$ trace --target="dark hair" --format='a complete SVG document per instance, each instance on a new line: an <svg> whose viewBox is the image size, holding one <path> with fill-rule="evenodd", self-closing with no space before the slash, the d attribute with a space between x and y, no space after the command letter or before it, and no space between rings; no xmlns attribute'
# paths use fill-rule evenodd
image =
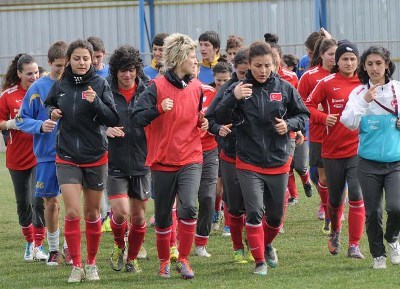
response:
<svg viewBox="0 0 400 289"><path fill-rule="evenodd" d="M278 44L279 36L276 34L269 33L265 33L264 36L266 42L273 48L277 49L278 52L280 57L282 57L282 50L280 46Z"/></svg>
<svg viewBox="0 0 400 289"><path fill-rule="evenodd" d="M48 50L47 56L50 63L54 62L56 59L61 58L65 58L68 45L65 41L58 41L51 44L51 45Z"/></svg>
<svg viewBox="0 0 400 289"><path fill-rule="evenodd" d="M218 34L214 31L207 31L203 33L199 36L199 41L208 41L212 44L213 48L217 48L219 50L216 52L219 52L220 46L220 38Z"/></svg>
<svg viewBox="0 0 400 289"><path fill-rule="evenodd" d="M163 46L165 38L169 36L169 34L165 33L159 33L155 35L152 41L152 46L154 45L159 46Z"/></svg>
<svg viewBox="0 0 400 289"><path fill-rule="evenodd" d="M31 56L27 54L17 54L11 62L4 77L2 85L2 89L5 90L13 86L17 85L20 81L17 72L18 71L22 72L23 68L23 65L26 64L36 63L36 60Z"/></svg>
<svg viewBox="0 0 400 289"><path fill-rule="evenodd" d="M47 72L45 68L41 66L38 66L39 74L40 75Z"/></svg>
<svg viewBox="0 0 400 289"><path fill-rule="evenodd" d="M91 36L87 38L87 41L91 43L95 52L101 52L105 53L105 48L104 43L101 38L100 38L96 36Z"/></svg>
<svg viewBox="0 0 400 289"><path fill-rule="evenodd" d="M214 76L218 73L227 73L227 72L231 74L233 71L232 65L230 63L224 62L219 62L212 68Z"/></svg>
<svg viewBox="0 0 400 289"><path fill-rule="evenodd" d="M134 67L136 70L137 76L139 77L143 76L143 63L140 54L139 50L132 46L126 45L118 48L114 50L114 51L110 57L109 62L109 71L114 80L117 80L117 74L119 70L124 71L128 70Z"/></svg>
<svg viewBox="0 0 400 289"><path fill-rule="evenodd" d="M241 48L243 45L243 38L239 36L233 35L229 35L227 40L226 49L225 48L226 52L228 49L237 48Z"/></svg>
<svg viewBox="0 0 400 289"><path fill-rule="evenodd" d="M396 68L395 64L394 63L390 58L391 54L389 50L383 47L374 46L370 46L367 50L364 51L360 59L360 62L357 69L357 73L360 80L362 84L367 84L370 78L368 75L367 71L364 70L366 60L369 55L374 54L381 56L382 58L388 66L388 67L385 71L385 83L389 82Z"/></svg>
<svg viewBox="0 0 400 289"><path fill-rule="evenodd" d="M296 72L298 61L297 57L295 55L291 54L284 54L282 58L282 59L287 65L288 66L292 66L293 68L292 72Z"/></svg>
<svg viewBox="0 0 400 289"><path fill-rule="evenodd" d="M317 31L319 32L313 32L309 35L304 43L304 44L309 50L314 51L314 48L316 43L321 37L324 38L325 36L323 32L321 31Z"/></svg>
<svg viewBox="0 0 400 289"><path fill-rule="evenodd" d="M69 65L68 62L70 61L73 51L78 48L87 49L89 52L92 60L93 56L94 51L92 45L89 41L81 39L78 39L70 43L67 49L66 55L67 59L67 66ZM60 78L63 78L65 74L65 70L64 70Z"/></svg>
<svg viewBox="0 0 400 289"><path fill-rule="evenodd" d="M251 44L249 48L249 61L250 63L252 59L259 56L268 55L272 55L272 51L271 47L268 43L260 41L256 41Z"/></svg>
<svg viewBox="0 0 400 289"><path fill-rule="evenodd" d="M238 65L243 64L248 64L249 60L249 48L243 48L238 51L234 57L234 67L236 68Z"/></svg>
<svg viewBox="0 0 400 289"><path fill-rule="evenodd" d="M313 67L317 65L322 65L322 60L321 55L334 46L337 46L337 43L335 39L331 39L323 38L321 37L317 42L315 45L314 52L313 50L313 55L310 61L309 67Z"/></svg>

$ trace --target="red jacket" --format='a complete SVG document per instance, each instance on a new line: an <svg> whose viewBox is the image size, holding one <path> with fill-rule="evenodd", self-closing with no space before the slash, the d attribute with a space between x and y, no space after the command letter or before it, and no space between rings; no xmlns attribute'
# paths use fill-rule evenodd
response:
<svg viewBox="0 0 400 289"><path fill-rule="evenodd" d="M8 169L15 170L26 170L36 165L36 159L33 152L33 135L28 134L18 130L10 130L10 137L7 144L6 157L6 165ZM26 92L19 84L4 91L0 98L0 121L6 121L10 119L14 119L18 113Z"/></svg>
<svg viewBox="0 0 400 289"><path fill-rule="evenodd" d="M339 118L345 107L350 93L354 88L361 84L356 74L352 77L346 78L338 72L328 76L321 80L309 96L306 103L311 113L311 121L324 125L326 124L326 119L328 114L340 114L335 125L331 127L325 126L322 144L322 157L329 159L337 159L351 157L357 155L358 143L358 130L351 131L342 124L340 122ZM318 110L318 104L322 104L323 111Z"/></svg>
<svg viewBox="0 0 400 289"><path fill-rule="evenodd" d="M146 166L150 166L154 170L168 171L177 170L182 166L195 163L202 163L201 131L198 126L199 114L201 108L202 94L201 83L196 78L186 82L184 86L168 71L166 75L153 81L139 97L134 109L133 118L133 124L137 127L141 127L146 126L151 123L150 128L146 130L148 153L146 160ZM173 99L174 104L172 110L164 112L161 107L161 102L167 98Z"/></svg>
<svg viewBox="0 0 400 289"><path fill-rule="evenodd" d="M280 67L277 73L281 78L287 81L292 84L296 89L298 85L298 78L296 74L296 73L282 67Z"/></svg>
<svg viewBox="0 0 400 289"><path fill-rule="evenodd" d="M331 73L327 70L324 69L319 65L307 70L302 76L300 80L297 89L305 103L312 91L318 83L318 82ZM325 126L314 122L310 119L309 126L309 131L310 141L316 143L322 143L323 133L324 135Z"/></svg>
<svg viewBox="0 0 400 289"><path fill-rule="evenodd" d="M201 85L203 92L203 96L202 113L205 114L207 110L209 105L210 105L216 94L216 90L212 87L208 85L204 84L201 84ZM206 132L202 132L201 137L201 142L203 151L209 151L214 149L218 147L218 145L215 139L215 135L212 134L207 131Z"/></svg>

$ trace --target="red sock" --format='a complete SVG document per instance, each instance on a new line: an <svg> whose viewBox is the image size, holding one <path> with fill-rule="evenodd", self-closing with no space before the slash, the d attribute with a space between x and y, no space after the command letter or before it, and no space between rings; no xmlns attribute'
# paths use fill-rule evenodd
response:
<svg viewBox="0 0 400 289"><path fill-rule="evenodd" d="M114 219L114 217L111 213L111 217L110 224L113 234L115 243L121 249L125 247L125 236L128 226L127 220L126 220L121 224L116 223Z"/></svg>
<svg viewBox="0 0 400 289"><path fill-rule="evenodd" d="M73 266L78 267L82 267L81 254L81 239L80 222L80 218L78 218L71 220L66 217L65 216L64 234L68 247L71 258L73 261Z"/></svg>
<svg viewBox="0 0 400 289"><path fill-rule="evenodd" d="M101 221L101 217L100 217L95 221L91 221L85 220L86 231L87 253L87 259L86 263L90 265L94 265L96 262L96 256L98 251L102 233L101 232L101 228L102 226Z"/></svg>
<svg viewBox="0 0 400 289"><path fill-rule="evenodd" d="M256 263L265 262L264 251L264 239L263 228L262 224L254 225L253 225L246 223L246 227L247 237L249 248L254 258Z"/></svg>
<svg viewBox="0 0 400 289"><path fill-rule="evenodd" d="M170 259L170 243L172 226L170 226L166 228L161 228L157 227L155 228L156 238L156 243L158 255L160 261L165 261Z"/></svg>
<svg viewBox="0 0 400 289"><path fill-rule="evenodd" d="M202 236L195 234L195 236L194 240L195 246L206 246L208 243L209 236Z"/></svg>
<svg viewBox="0 0 400 289"><path fill-rule="evenodd" d="M300 175L300 179L301 177L302 184L311 183L309 171L308 169L307 171L304 175Z"/></svg>
<svg viewBox="0 0 400 289"><path fill-rule="evenodd" d="M298 192L296 184L296 182L293 170L292 169L289 173L288 184L288 188L290 196L290 197L297 198L298 198Z"/></svg>
<svg viewBox="0 0 400 289"><path fill-rule="evenodd" d="M359 245L359 242L362 236L364 230L365 216L365 211L363 199L358 201L349 201L349 214L348 218L349 238L349 245Z"/></svg>
<svg viewBox="0 0 400 289"><path fill-rule="evenodd" d="M22 233L26 241L26 242L31 243L32 243L34 239L33 236L34 235L33 230L33 226L32 222L29 226L25 227L21 227Z"/></svg>
<svg viewBox="0 0 400 289"><path fill-rule="evenodd" d="M178 245L177 244L177 229L178 225L177 212L176 208L173 208L172 211L172 225L171 232L170 247Z"/></svg>
<svg viewBox="0 0 400 289"><path fill-rule="evenodd" d="M328 207L327 206L328 202L329 192L326 184L321 184L323 183L318 182L318 186L317 189L320 196L321 202L325 212L325 219L329 219Z"/></svg>
<svg viewBox="0 0 400 289"><path fill-rule="evenodd" d="M46 227L39 227L33 226L33 230L34 236L35 247L37 247L41 246L46 235Z"/></svg>
<svg viewBox="0 0 400 289"><path fill-rule="evenodd" d="M263 218L262 225L263 225L264 237L264 244L267 245L271 244L275 238L279 233L281 227L283 223L279 226L277 227L273 227L268 224L265 219L266 218Z"/></svg>
<svg viewBox="0 0 400 289"><path fill-rule="evenodd" d="M331 224L331 231L334 232L340 232L341 226L341 218L343 213L344 205L342 205L337 208L333 208L329 202L328 203L328 213L330 218Z"/></svg>
<svg viewBox="0 0 400 289"><path fill-rule="evenodd" d="M140 226L130 225L130 229L128 237L128 244L129 242L127 261L129 261L137 258L137 256L143 243L146 231L146 223L144 223L144 224Z"/></svg>
<svg viewBox="0 0 400 289"><path fill-rule="evenodd" d="M228 211L228 207L226 203L224 201L224 226L228 226L229 228L230 224L230 215Z"/></svg>
<svg viewBox="0 0 400 289"><path fill-rule="evenodd" d="M221 211L222 201L222 194L218 195L218 193L216 197L215 208L215 212L219 212Z"/></svg>
<svg viewBox="0 0 400 289"><path fill-rule="evenodd" d="M238 216L236 216L230 215L230 226L231 238L233 245L234 252L235 251L239 249L244 249L243 241L243 237L244 219L244 215Z"/></svg>
<svg viewBox="0 0 400 289"><path fill-rule="evenodd" d="M196 227L196 220L194 219L188 219L184 220L180 219L178 221L179 249L178 247L179 255L179 260L183 260L187 259L190 253L193 241L195 231Z"/></svg>

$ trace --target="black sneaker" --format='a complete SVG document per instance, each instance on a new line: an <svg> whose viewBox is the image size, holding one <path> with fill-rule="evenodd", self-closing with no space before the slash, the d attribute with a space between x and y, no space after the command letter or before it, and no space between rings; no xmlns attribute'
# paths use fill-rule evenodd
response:
<svg viewBox="0 0 400 289"><path fill-rule="evenodd" d="M288 205L296 205L298 203L298 199L293 197L292 197L288 199Z"/></svg>
<svg viewBox="0 0 400 289"><path fill-rule="evenodd" d="M47 261L47 265L50 266L58 266L59 264L59 252L57 251L50 251L49 254Z"/></svg>
<svg viewBox="0 0 400 289"><path fill-rule="evenodd" d="M272 268L274 268L278 266L278 258L275 247L274 249L271 244L270 244L266 246L264 256L266 260L266 263Z"/></svg>
<svg viewBox="0 0 400 289"><path fill-rule="evenodd" d="M340 237L339 232L333 232L329 234L328 243L328 248L331 254L334 255L338 254L340 249Z"/></svg>
<svg viewBox="0 0 400 289"><path fill-rule="evenodd" d="M310 182L305 182L307 183L303 184L303 189L304 187L305 194L307 197L311 197L313 193L312 188L312 186Z"/></svg>

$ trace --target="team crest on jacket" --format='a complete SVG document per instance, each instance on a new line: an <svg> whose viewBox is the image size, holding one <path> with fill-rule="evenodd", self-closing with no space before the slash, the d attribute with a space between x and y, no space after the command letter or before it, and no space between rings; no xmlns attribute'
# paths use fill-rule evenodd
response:
<svg viewBox="0 0 400 289"><path fill-rule="evenodd" d="M270 100L273 101L282 101L282 94L280 93L271 93L270 96Z"/></svg>

